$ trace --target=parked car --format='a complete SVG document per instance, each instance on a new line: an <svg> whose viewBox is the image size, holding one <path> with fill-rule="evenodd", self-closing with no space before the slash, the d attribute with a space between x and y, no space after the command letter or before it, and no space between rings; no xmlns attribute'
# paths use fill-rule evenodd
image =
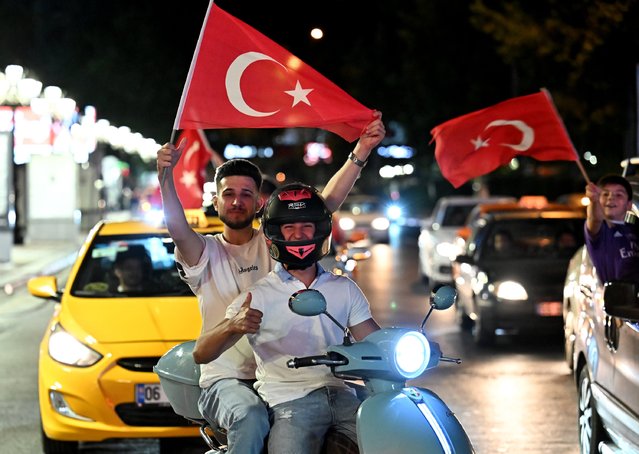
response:
<svg viewBox="0 0 639 454"><path fill-rule="evenodd" d="M490 345L495 341L496 335L536 333L543 332L561 334L562 320L562 295L565 275L569 260L583 242L584 211L580 209L534 209L485 213L475 223L463 254L457 256L453 263L454 284L458 292L457 308L458 320L463 329L472 328L474 340L481 345Z"/></svg>
<svg viewBox="0 0 639 454"><path fill-rule="evenodd" d="M578 392L578 415L580 451L584 453L611 452L639 452L639 354L639 303L637 296L639 289L637 283L608 283L604 285L599 279L585 247L581 247L574 255L567 272L564 293L564 325L566 357L572 370Z"/></svg>
<svg viewBox="0 0 639 454"><path fill-rule="evenodd" d="M386 212L384 204L380 198L375 196L358 194L348 196L338 211L335 212L334 216L344 236L343 240L346 242L357 242L363 240L368 240L372 243L388 243L390 239L389 232L391 222Z"/></svg>
<svg viewBox="0 0 639 454"><path fill-rule="evenodd" d="M438 200L430 216L422 225L418 239L419 255L419 266L420 274L425 285L430 286L439 283L452 283L451 268L451 260L462 251L456 246L454 239L458 229L464 225L470 212L477 204L484 203L515 202L516 198L499 196L483 198L466 196L446 196Z"/></svg>
<svg viewBox="0 0 639 454"><path fill-rule="evenodd" d="M139 221L100 221L91 231L81 248L64 287L60 288L54 275L32 278L27 285L31 294L59 304L47 326L39 348L38 386L43 449L45 453L77 452L80 441L96 442L112 438L161 438L161 445L172 437L198 436L198 429L173 412L152 369L160 357L175 344L195 338L200 334L201 318L197 300L187 285L180 279L174 259L174 244L165 229ZM209 223L206 218L195 213L187 213L187 218L197 225L201 233L221 232L222 225L219 220Z"/></svg>

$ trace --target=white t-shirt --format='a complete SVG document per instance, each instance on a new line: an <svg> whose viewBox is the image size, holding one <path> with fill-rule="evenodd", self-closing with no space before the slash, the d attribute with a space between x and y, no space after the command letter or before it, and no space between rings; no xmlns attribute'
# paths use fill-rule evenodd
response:
<svg viewBox="0 0 639 454"><path fill-rule="evenodd" d="M262 230L255 230L253 237L249 242L241 245L234 245L227 242L221 234L203 236L206 245L198 263L191 267L186 264L177 247L175 251L175 257L181 268L180 275L198 298L204 326L209 327L215 326L224 319L227 307L241 291L248 288L272 270L275 262L270 257ZM200 387L209 387L215 381L222 378L231 378L250 379L255 377L255 362L253 352L244 337L237 344L211 363L201 365Z"/></svg>
<svg viewBox="0 0 639 454"><path fill-rule="evenodd" d="M240 309L249 290L252 294L251 307L262 311L263 317L258 334L246 335L256 355L257 367L255 388L263 399L271 406L303 397L314 390L328 385L346 387L342 380L334 377L327 366L316 366L290 370L285 363L293 357L320 355L326 353L327 346L343 343L344 332L325 315L310 317L301 316L294 313L287 307L290 295L307 287L277 264L274 270L248 290L239 295L227 309L226 318L232 318ZM327 311L344 326L353 326L371 318L369 303L357 285L347 277L335 275L322 269L318 263L318 276L310 287L321 292L327 300Z"/></svg>

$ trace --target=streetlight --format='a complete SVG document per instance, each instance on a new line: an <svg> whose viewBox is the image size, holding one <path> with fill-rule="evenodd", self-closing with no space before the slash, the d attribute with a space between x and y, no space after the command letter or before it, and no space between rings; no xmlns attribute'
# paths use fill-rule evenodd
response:
<svg viewBox="0 0 639 454"><path fill-rule="evenodd" d="M29 105L33 98L39 96L42 89L42 83L32 78L25 78L23 68L18 65L7 65L4 73L0 72L0 262L9 262L11 258L11 246L14 242L15 230L18 217L16 210L16 178L17 166L14 159L15 139L15 112L18 107Z"/></svg>

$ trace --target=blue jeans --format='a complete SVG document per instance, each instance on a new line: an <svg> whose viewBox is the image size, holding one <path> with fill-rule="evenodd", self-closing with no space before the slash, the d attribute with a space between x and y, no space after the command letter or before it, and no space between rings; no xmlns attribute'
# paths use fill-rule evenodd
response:
<svg viewBox="0 0 639 454"><path fill-rule="evenodd" d="M343 434L357 444L356 425L356 416L360 403L352 391L333 387L322 387L299 399L276 405L268 410L272 421L268 444L268 454L307 454L320 453L325 435L329 428Z"/></svg>
<svg viewBox="0 0 639 454"><path fill-rule="evenodd" d="M269 432L269 418L266 405L253 389L251 380L227 379L222 379L213 383L210 387L203 389L198 402L199 409L205 419L211 424L216 424L227 430L228 454L258 454L262 453L266 438Z"/></svg>

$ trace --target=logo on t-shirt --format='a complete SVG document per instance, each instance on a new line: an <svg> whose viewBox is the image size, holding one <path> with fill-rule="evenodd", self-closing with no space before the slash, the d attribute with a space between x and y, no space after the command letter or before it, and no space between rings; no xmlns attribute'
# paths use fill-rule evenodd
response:
<svg viewBox="0 0 639 454"><path fill-rule="evenodd" d="M238 273L241 274L246 273L244 272L256 271L258 270L258 266L256 265L251 265L251 266L244 268L245 267L241 267L238 269Z"/></svg>

